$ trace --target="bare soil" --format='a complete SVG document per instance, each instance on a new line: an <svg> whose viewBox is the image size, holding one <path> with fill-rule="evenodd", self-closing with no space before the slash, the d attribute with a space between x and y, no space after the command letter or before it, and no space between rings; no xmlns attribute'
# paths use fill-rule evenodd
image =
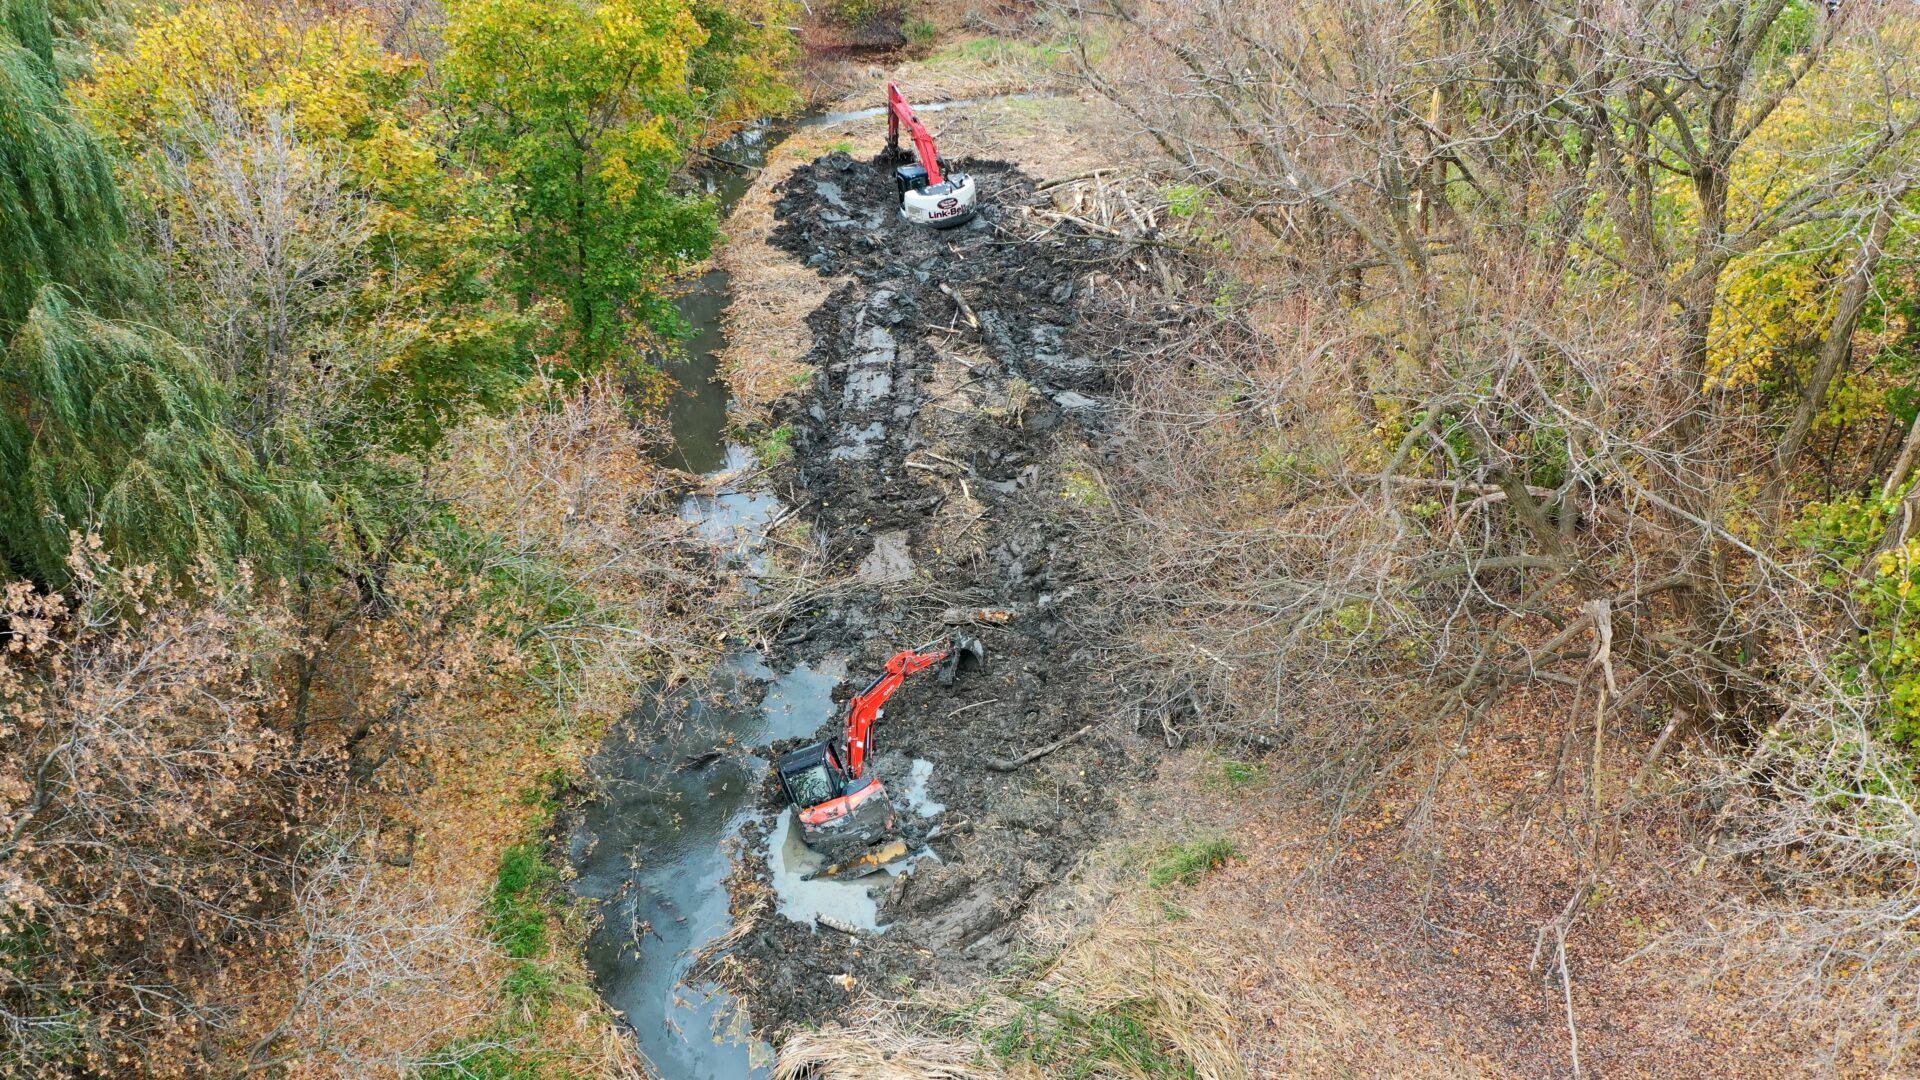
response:
<svg viewBox="0 0 1920 1080"><path fill-rule="evenodd" d="M777 418L792 426L793 459L777 483L787 503L800 508L832 567L860 584L783 628L776 666L849 654L855 684L893 652L932 639L958 620L988 645L988 666L945 691L929 679L907 683L876 730L881 776L898 784L909 756L934 763L929 794L947 808L929 845L938 857L881 887L883 935L854 938L766 913L769 870L752 842L733 885L735 913L748 924L720 971L766 1035L831 1019L865 988L980 974L1009 956L1020 916L1096 842L1115 805L1114 792L1147 774L1142 739L1109 718L1101 659L1108 628L1082 620L1090 585L1063 510L1076 460L1097 460L1104 450L1110 372L1079 350L1082 304L1099 275L1122 272L1113 245L1067 226L1034 243L1008 226L1015 206L1043 202L1029 176L999 161L959 161L982 187L982 211L973 224L944 232L900 221L888 165L835 152L796 170L781 189L771 242L839 287L810 315L812 377L803 391L776 407ZM1091 725L1092 733L1011 772L988 767ZM910 837L927 838L934 824L901 810ZM1012 613L1004 624L968 618L981 609ZM771 812L781 799L770 776L763 797Z"/></svg>

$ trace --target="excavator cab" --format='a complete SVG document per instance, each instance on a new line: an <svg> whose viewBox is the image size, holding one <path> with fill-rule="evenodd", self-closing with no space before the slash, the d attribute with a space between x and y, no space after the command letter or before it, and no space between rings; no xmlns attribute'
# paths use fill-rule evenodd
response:
<svg viewBox="0 0 1920 1080"><path fill-rule="evenodd" d="M778 760L778 771L784 791L791 803L800 807L812 807L839 797L843 793L845 785L844 771L829 743L822 742L788 753Z"/></svg>
<svg viewBox="0 0 1920 1080"><path fill-rule="evenodd" d="M892 833L896 823L895 814L881 781L875 776L850 777L833 742L826 740L783 754L775 764L785 794L796 810L804 841L817 849L838 856L854 853Z"/></svg>
<svg viewBox="0 0 1920 1080"><path fill-rule="evenodd" d="M973 219L978 192L970 175L947 172L943 161L941 165L942 183L930 183L929 171L918 163L897 166L894 175L900 199L901 215L911 222L942 229L956 227Z"/></svg>
<svg viewBox="0 0 1920 1080"><path fill-rule="evenodd" d="M903 199L910 192L923 191L928 185L928 174L925 168L917 164L905 164L895 168L894 177L898 193Z"/></svg>

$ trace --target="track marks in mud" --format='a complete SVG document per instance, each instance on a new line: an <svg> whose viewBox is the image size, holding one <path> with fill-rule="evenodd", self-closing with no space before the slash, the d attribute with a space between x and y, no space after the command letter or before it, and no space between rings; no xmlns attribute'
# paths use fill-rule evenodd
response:
<svg viewBox="0 0 1920 1080"><path fill-rule="evenodd" d="M1113 244L1064 226L1034 240L1019 232L1013 206L1038 203L1031 178L1000 162L965 162L983 191L983 210L973 225L940 233L899 221L889 167L835 153L798 170L784 185L772 242L823 275L848 278L811 317L813 379L781 417L795 429L785 497L804 511L836 570L851 575L881 552L890 571L785 627L780 665L830 655L851 657L851 682L860 683L892 652L935 636L953 619L980 608L1014 612L1007 623L973 626L991 650L988 669L944 692L929 681L907 683L876 730L880 775L899 792L908 785L907 757L934 763L928 797L946 806L935 821L902 809L907 833L918 838L941 826L930 846L938 857L879 888L884 937L858 940L762 914L723 967L763 1031L831 1019L861 986L899 987L990 971L1010 954L1021 915L1038 892L1069 872L1112 814L1114 789L1144 771L1138 741L1118 722L1010 774L986 767L1104 719L1111 709L1098 660L1107 632L1090 614L1075 522L1059 491L1062 466L1102 454L1111 373L1081 346L1084 299L1103 275L1125 273ZM767 889L763 849L750 846L733 891L742 916ZM763 798L776 809L778 789L769 781Z"/></svg>

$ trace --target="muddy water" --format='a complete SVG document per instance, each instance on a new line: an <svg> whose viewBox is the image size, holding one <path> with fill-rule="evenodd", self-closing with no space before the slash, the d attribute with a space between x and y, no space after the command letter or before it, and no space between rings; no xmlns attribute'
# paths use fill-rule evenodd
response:
<svg viewBox="0 0 1920 1080"><path fill-rule="evenodd" d="M648 697L615 728L590 767L600 794L582 811L569 842L577 895L598 902L586 958L607 1001L623 1015L659 1080L720 1080L764 1076L771 1056L730 997L694 972L701 949L725 933L731 923L726 881L741 830L758 816L759 788L769 766L753 749L815 731L833 712L831 693L843 671L802 667L777 675L756 651L744 650L725 658L704 682ZM731 486L723 477L749 473L755 461L748 449L726 441L728 393L717 372L717 354L724 344L723 317L731 299L729 274L717 268L704 274L678 304L693 333L678 355L652 358L678 384L667 410L674 438L663 463L722 480L683 500L679 513L726 563L750 578L763 569L762 540L784 506L764 488ZM737 202L780 133L758 126L720 148L718 154L750 168L715 167L706 177L723 216Z"/></svg>
<svg viewBox="0 0 1920 1080"><path fill-rule="evenodd" d="M724 933L730 925L725 879L731 871L731 851L744 826L758 816L758 793L769 762L749 749L814 731L832 712L831 692L842 672L801 667L778 677L751 651L730 656L704 682L648 701L621 723L592 765L603 795L587 807L571 841L577 894L599 901L599 924L588 940L587 958L603 995L631 1024L642 1050L662 1080L727 1080L762 1075L768 1056L728 996L698 978L688 981L700 949Z"/></svg>
<svg viewBox="0 0 1920 1080"><path fill-rule="evenodd" d="M650 359L678 384L666 410L674 438L663 463L702 475L726 468L729 393L718 372L717 355L725 344L724 315L732 299L730 275L716 266L702 275L676 305L692 332L678 354ZM770 148L785 137L786 130L769 125L752 126L715 150L715 156L742 166L717 165L705 174L705 184L723 219L751 185Z"/></svg>
<svg viewBox="0 0 1920 1080"><path fill-rule="evenodd" d="M729 1080L766 1075L771 1050L753 1037L748 1019L729 996L695 972L701 950L731 928L726 880L744 828L761 817L757 795L771 763L755 751L777 740L812 734L833 715L832 691L846 672L835 660L776 673L751 649L727 656L702 683L649 697L614 730L591 765L599 795L583 810L569 842L577 895L598 902L586 956L603 996L624 1017L659 1080ZM763 537L786 507L765 488L727 483L725 477L748 475L755 462L750 450L728 441L728 393L717 372L717 354L725 342L723 319L731 298L729 274L714 268L679 301L680 313L694 331L679 355L654 359L679 385L667 409L675 440L663 461L717 481L681 502L680 516L748 579L764 569ZM807 921L826 913L871 929L874 904L863 890L840 884L799 883L814 855L794 838L795 855L773 859L784 887L801 893L787 914ZM781 133L757 127L720 150L729 160L757 167ZM718 168L709 174L708 187L725 214L751 184L752 170ZM782 852L789 814L776 826Z"/></svg>

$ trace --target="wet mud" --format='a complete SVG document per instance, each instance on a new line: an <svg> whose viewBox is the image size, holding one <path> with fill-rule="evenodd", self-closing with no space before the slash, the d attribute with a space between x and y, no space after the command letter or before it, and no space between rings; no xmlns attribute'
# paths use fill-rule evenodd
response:
<svg viewBox="0 0 1920 1080"><path fill-rule="evenodd" d="M1083 470L1107 455L1111 376L1086 324L1087 296L1113 275L1128 272L1112 244L1065 225L1046 231L1018 216L1016 206L1045 204L1031 179L1005 163L958 162L982 187L982 211L970 226L939 232L900 221L888 166L835 153L795 172L781 193L774 244L828 278L848 279L812 316L814 378L784 409L795 456L772 480L779 499L801 514L835 570L859 582L779 627L773 668L832 659L847 666L836 700L865 683L894 651L920 644L961 623L988 645L988 666L943 689L931 678L908 681L875 727L876 766L921 857L907 873L865 879L870 917L822 921L792 901L791 838L770 769L761 775L758 817L742 826L730 889L738 931L710 974L747 1005L757 1034L776 1040L784 1027L832 1020L856 995L992 972L1016 950L1019 920L1040 892L1066 875L1104 829L1119 790L1146 777L1151 756L1114 709L1095 585L1072 523L1073 498L1089 498ZM836 734L837 715L807 736L775 741L762 756ZM1009 762L1091 725L1092 732L1024 765Z"/></svg>

